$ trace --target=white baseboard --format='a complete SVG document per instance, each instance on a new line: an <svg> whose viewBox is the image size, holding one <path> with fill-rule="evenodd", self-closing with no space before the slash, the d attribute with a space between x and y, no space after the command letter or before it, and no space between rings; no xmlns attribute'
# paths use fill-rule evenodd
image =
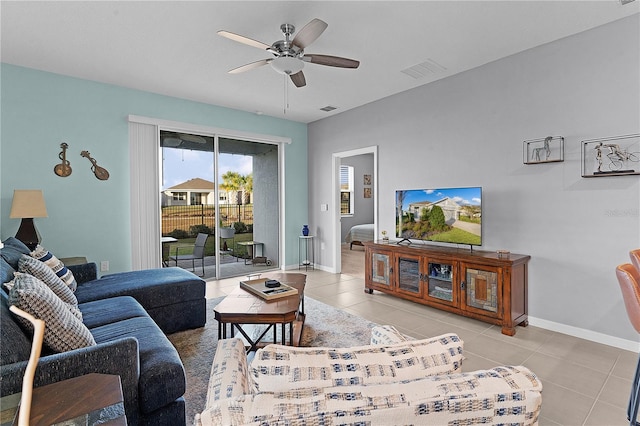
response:
<svg viewBox="0 0 640 426"><path fill-rule="evenodd" d="M635 352L640 352L640 342L623 339L585 329L529 316L529 324L534 326L572 336L591 341Z"/></svg>

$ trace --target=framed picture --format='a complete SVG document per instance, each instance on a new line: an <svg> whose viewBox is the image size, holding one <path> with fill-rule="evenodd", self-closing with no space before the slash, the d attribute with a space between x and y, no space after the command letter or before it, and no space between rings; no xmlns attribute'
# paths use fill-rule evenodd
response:
<svg viewBox="0 0 640 426"><path fill-rule="evenodd" d="M364 198L371 198L371 188L364 188Z"/></svg>
<svg viewBox="0 0 640 426"><path fill-rule="evenodd" d="M581 159L582 165L582 177L597 177L631 175L640 175L640 134L634 134L632 135L618 136L606 138L594 139L582 141Z"/></svg>
<svg viewBox="0 0 640 426"><path fill-rule="evenodd" d="M523 164L536 164L558 162L564 161L564 138L560 136L548 136L548 137L541 139L528 140L523 142Z"/></svg>
<svg viewBox="0 0 640 426"><path fill-rule="evenodd" d="M369 174L365 174L364 177L364 185L371 185L371 175Z"/></svg>

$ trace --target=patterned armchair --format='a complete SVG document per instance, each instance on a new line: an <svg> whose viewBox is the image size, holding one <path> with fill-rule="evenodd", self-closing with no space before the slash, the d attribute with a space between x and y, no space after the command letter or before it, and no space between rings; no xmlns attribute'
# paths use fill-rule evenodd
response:
<svg viewBox="0 0 640 426"><path fill-rule="evenodd" d="M272 344L258 351L251 362L247 361L243 342L237 338L219 341L212 368L205 410L195 418L195 425L224 425L353 424L476 424L509 424L536 425L540 411L542 386L538 378L525 367L502 366L491 369L466 373L461 372L463 342L454 333L421 340L410 340L388 325L372 329L372 345L348 348L298 348Z"/></svg>

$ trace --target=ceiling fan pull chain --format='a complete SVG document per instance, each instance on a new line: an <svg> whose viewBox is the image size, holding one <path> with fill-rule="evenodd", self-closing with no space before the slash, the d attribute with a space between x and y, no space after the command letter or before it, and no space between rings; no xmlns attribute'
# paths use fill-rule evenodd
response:
<svg viewBox="0 0 640 426"><path fill-rule="evenodd" d="M284 90L283 97L284 95L283 104L283 114L286 115L286 111L289 107L288 98L288 92L287 77L288 77L285 73L283 76Z"/></svg>

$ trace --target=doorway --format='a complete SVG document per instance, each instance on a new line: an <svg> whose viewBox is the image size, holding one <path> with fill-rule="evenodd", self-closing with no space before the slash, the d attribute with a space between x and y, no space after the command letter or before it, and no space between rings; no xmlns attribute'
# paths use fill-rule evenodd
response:
<svg viewBox="0 0 640 426"><path fill-rule="evenodd" d="M208 234L205 250L203 273L205 278L222 278L250 274L279 267L280 262L279 179L279 144L268 143L221 137L214 135L188 133L167 129L160 129L161 164L161 234L164 241L169 241L163 249L163 264L191 268L191 261L184 265L175 260L176 255L189 253L198 234Z"/></svg>
<svg viewBox="0 0 640 426"><path fill-rule="evenodd" d="M341 152L333 154L333 163L334 171L333 175L334 225L334 263L336 273L343 273L343 256L348 264L344 264L345 268L352 272L354 255L356 260L364 256L357 253L352 253L351 244L344 242L351 228L357 225L371 224L373 231L369 232L371 240L376 238L378 226L378 195L377 146L373 146L354 150ZM353 186L349 188L350 194L345 194L344 180L346 167L350 168L353 175ZM346 201L349 197L351 211L346 211ZM363 251L363 247L354 245L354 250ZM364 272L364 259L361 266Z"/></svg>

